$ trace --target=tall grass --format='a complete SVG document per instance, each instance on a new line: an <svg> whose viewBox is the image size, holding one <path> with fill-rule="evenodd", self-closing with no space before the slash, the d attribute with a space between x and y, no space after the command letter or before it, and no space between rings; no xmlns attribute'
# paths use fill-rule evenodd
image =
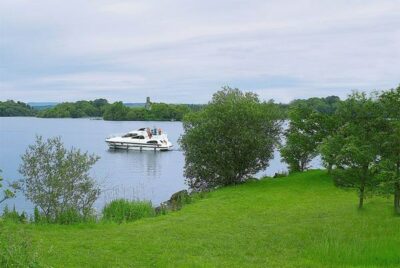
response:
<svg viewBox="0 0 400 268"><path fill-rule="evenodd" d="M124 199L116 199L105 205L102 212L104 221L109 221L118 223L135 221L142 218L154 216L156 212L152 206L151 202L145 201L132 201Z"/></svg>
<svg viewBox="0 0 400 268"><path fill-rule="evenodd" d="M2 222L2 218L0 218L0 267L42 267L38 264L36 255L32 248L32 244L26 232L11 227L10 222L8 223L6 228Z"/></svg>

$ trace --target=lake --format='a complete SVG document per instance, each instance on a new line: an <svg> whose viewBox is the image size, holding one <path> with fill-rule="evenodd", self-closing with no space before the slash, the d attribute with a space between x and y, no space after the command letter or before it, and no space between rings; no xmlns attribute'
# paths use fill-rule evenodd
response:
<svg viewBox="0 0 400 268"><path fill-rule="evenodd" d="M29 145L35 142L35 135L41 135L46 138L57 136L61 136L66 148L73 147L98 155L102 158L96 163L91 172L101 185L102 193L95 205L96 209L100 210L106 202L116 198L141 199L150 200L155 206L168 199L173 193L187 188L183 174L184 156L177 143L178 139L183 132L182 122L165 122L109 121L85 119L43 119L31 117L0 117L0 167L3 177L10 181L20 179L22 175L18 174L18 168L21 163L21 156ZM155 126L167 132L170 140L174 145L174 150L167 152L109 150L104 140L111 134L117 134L144 127L155 127ZM256 176L270 175L287 170L286 164L281 163L279 152L275 152L274 157L267 169L261 172ZM20 193L17 198L8 201L8 206L15 206L18 211L32 211L32 205ZM316 167L320 166L319 159L313 161L312 166Z"/></svg>

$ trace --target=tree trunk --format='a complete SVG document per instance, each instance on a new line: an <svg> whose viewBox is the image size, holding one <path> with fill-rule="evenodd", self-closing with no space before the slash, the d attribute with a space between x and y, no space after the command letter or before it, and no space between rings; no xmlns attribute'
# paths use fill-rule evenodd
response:
<svg viewBox="0 0 400 268"><path fill-rule="evenodd" d="M360 193L359 200L359 204L358 208L361 209L362 209L364 201L364 195L365 187L363 186L361 187L360 188Z"/></svg>
<svg viewBox="0 0 400 268"><path fill-rule="evenodd" d="M362 177L360 182L359 195L359 204L358 208L361 209L362 209L364 203L365 193L365 184L366 184L368 168L364 168Z"/></svg>
<svg viewBox="0 0 400 268"><path fill-rule="evenodd" d="M397 183L395 183L394 200L394 209L396 214L400 214L400 185L397 181Z"/></svg>
<svg viewBox="0 0 400 268"><path fill-rule="evenodd" d="M395 213L400 215L400 183L399 179L400 175L400 162L397 163L396 177L397 181L394 186L395 187L394 192L394 205Z"/></svg>
<svg viewBox="0 0 400 268"><path fill-rule="evenodd" d="M331 174L332 170L333 163L332 165L332 163L328 163L328 169L327 167L328 173L329 174Z"/></svg>
<svg viewBox="0 0 400 268"><path fill-rule="evenodd" d="M300 171L303 172L304 172L305 168L305 165L303 161L300 161Z"/></svg>

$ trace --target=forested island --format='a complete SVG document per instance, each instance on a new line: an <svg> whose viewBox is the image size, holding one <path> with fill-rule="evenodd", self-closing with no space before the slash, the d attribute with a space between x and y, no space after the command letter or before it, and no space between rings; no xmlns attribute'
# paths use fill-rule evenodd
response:
<svg viewBox="0 0 400 268"><path fill-rule="evenodd" d="M97 117L112 121L181 121L184 115L190 112L194 112L200 110L205 105L193 104L177 104L155 103L148 103L141 105L124 104L123 102L118 102L110 103L104 98L88 101L84 100L75 102L64 102L51 107L37 109L22 102L10 100L4 102L0 102L0 116L4 117L9 116L35 116L41 118L90 118Z"/></svg>
<svg viewBox="0 0 400 268"><path fill-rule="evenodd" d="M0 117L15 116L33 116L37 113L36 112L33 108L25 103L18 101L16 102L12 100L8 100L4 102L0 101Z"/></svg>
<svg viewBox="0 0 400 268"><path fill-rule="evenodd" d="M10 100L3 102L0 101L0 117L13 116L35 116L41 118L101 118L112 121L182 121L183 117L190 112L196 112L204 108L208 104L176 104L158 103L128 104L121 101L110 103L105 99L101 98L90 101L84 100L74 102L65 102L57 104L53 106L41 106L35 107L23 102ZM272 103L280 110L281 118L287 118L290 107L301 105L313 108L322 113L332 113L337 105L341 100L336 95L323 98L319 98L315 97L307 99L298 99L294 100L288 104L276 103ZM266 105L271 102L265 102Z"/></svg>

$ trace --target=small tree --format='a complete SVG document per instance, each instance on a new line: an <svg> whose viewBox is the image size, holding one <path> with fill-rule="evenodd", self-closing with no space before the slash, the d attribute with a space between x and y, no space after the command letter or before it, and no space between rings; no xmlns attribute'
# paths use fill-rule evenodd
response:
<svg viewBox="0 0 400 268"><path fill-rule="evenodd" d="M337 126L337 122L332 114L335 110L337 106L327 105L323 105L322 107L305 101L297 101L297 104L292 105L289 111L289 126L285 133L286 143L281 147L280 151L283 161L287 163L291 172L302 171L308 168L309 164L313 158L319 154L318 147L324 138L332 133ZM331 167L331 163L327 163L328 170L330 171ZM328 97L326 101L329 101L332 97ZM318 99L322 104L326 104Z"/></svg>
<svg viewBox="0 0 400 268"><path fill-rule="evenodd" d="M363 93L354 93L345 101L339 107L336 115L340 122L345 123L327 138L326 138L321 146L321 151L323 158L331 161L335 166L333 173L336 185L343 187L356 188L359 194L359 208L362 208L367 190L375 187L376 164L378 163L380 156L380 146L381 138L380 131L385 125L380 108L376 100L368 97Z"/></svg>
<svg viewBox="0 0 400 268"><path fill-rule="evenodd" d="M95 180L89 174L90 169L98 160L100 157L86 153L82 153L78 150L73 148L69 150L65 149L61 139L58 137L45 140L42 137L38 136L34 145L29 146L22 158L22 163L19 170L24 177L23 182L24 193L28 200L32 201L41 211L49 221L56 221L58 217L73 210L85 217L89 215L92 209L93 204L100 194L100 190Z"/></svg>
<svg viewBox="0 0 400 268"><path fill-rule="evenodd" d="M275 106L271 103L261 103L256 95L252 93L244 93L239 90L227 87L213 95L212 101L201 111L185 116L183 123L185 133L181 136L180 143L185 155L185 174L187 182L192 189L196 190L240 183L250 176L267 167L270 160L273 156L273 151L279 140L280 126L279 115Z"/></svg>
<svg viewBox="0 0 400 268"><path fill-rule="evenodd" d="M304 171L310 162L317 154L317 149L316 129L312 126L313 124L311 117L317 114L308 106L306 104L300 103L290 108L289 113L289 128L284 132L285 140L285 144L280 149L281 156L284 162L288 163L290 172Z"/></svg>

